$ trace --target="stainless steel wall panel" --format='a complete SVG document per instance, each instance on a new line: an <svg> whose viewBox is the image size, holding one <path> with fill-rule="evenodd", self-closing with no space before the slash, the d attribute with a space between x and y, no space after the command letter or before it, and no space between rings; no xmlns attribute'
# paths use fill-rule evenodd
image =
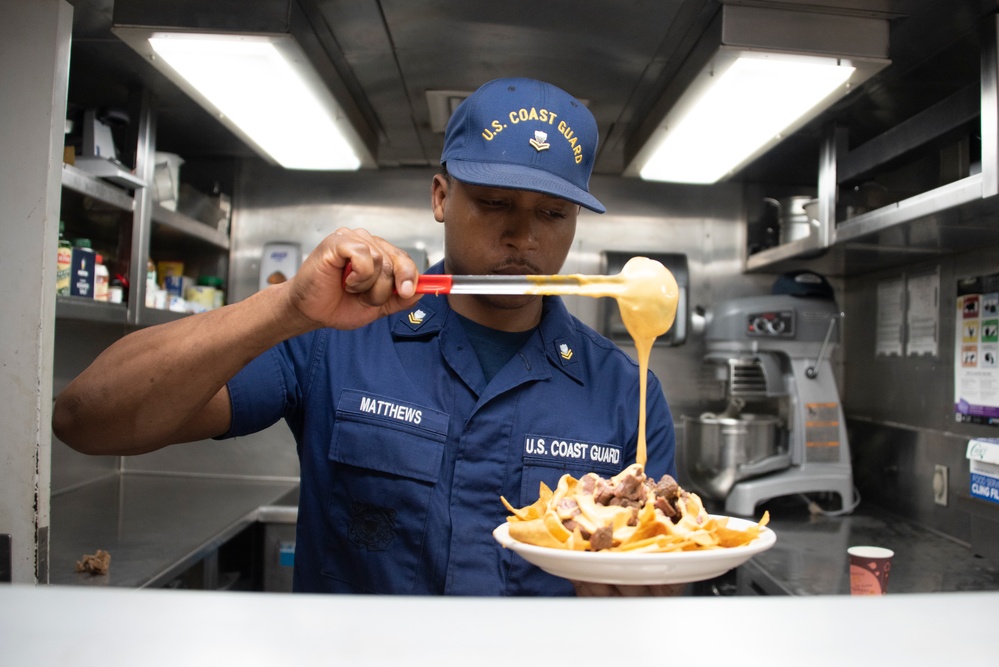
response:
<svg viewBox="0 0 999 667"><path fill-rule="evenodd" d="M229 301L240 301L258 290L261 253L265 242L284 241L301 244L303 257L327 235L340 227L363 228L402 247L425 248L432 262L442 257L443 229L430 214L432 169L345 173L287 171L270 167L259 161L248 160L243 163L238 176L232 224L230 275L227 297Z"/></svg>
<svg viewBox="0 0 999 667"><path fill-rule="evenodd" d="M964 542L970 541L970 515L962 510L957 500L959 495L967 496L969 491L968 463L964 456L967 439L952 433L910 428L903 425L848 418L848 431L852 449L855 483L861 491L862 502L886 508L901 516L939 531ZM932 487L934 466L940 464L948 467L949 489L948 505L935 505Z"/></svg>
<svg viewBox="0 0 999 667"><path fill-rule="evenodd" d="M848 315L844 321L844 343L840 352L845 383L842 397L850 429L856 483L866 501L885 506L909 518L963 540L969 540L969 515L956 501L959 496L968 497L970 481L965 451L968 438L999 436L995 427L954 422L954 382L956 283L959 278L999 272L999 262L994 247L912 263L905 266L845 280L843 307ZM876 356L877 289L880 282L938 270L940 277L938 355L934 357ZM932 487L934 465L948 466L950 496L947 506L934 505ZM999 507L994 514L999 521Z"/></svg>
<svg viewBox="0 0 999 667"><path fill-rule="evenodd" d="M959 424L954 422L954 352L956 285L958 278L999 272L999 261L994 248L913 263L905 266L846 280L845 298L841 305L847 313L844 323L845 334L844 357L845 377L844 402L851 415L879 422L886 422L943 432L951 432L967 437L999 435L994 428L969 424ZM937 357L889 357L876 355L877 288L884 281L922 274L939 268L940 277L938 352Z"/></svg>

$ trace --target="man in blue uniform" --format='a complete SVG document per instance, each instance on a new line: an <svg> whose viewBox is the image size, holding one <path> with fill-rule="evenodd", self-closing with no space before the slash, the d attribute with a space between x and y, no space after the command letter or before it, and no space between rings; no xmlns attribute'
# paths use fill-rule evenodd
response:
<svg viewBox="0 0 999 667"><path fill-rule="evenodd" d="M226 308L132 334L113 346L59 396L53 420L57 435L70 445L91 453L139 453L177 442L250 433L285 418L298 443L302 474L295 565L295 590L319 592L487 595L573 594L573 584L538 570L496 543L490 534L507 516L499 496L523 506L535 501L542 481L554 488L561 474L611 476L636 460L639 393L638 365L614 345L569 314L558 296L414 295L417 268L403 252L364 231L341 229L327 237L309 256L294 279ZM572 245L579 205L601 213L605 208L587 191L598 141L595 120L581 103L552 85L528 79L502 79L486 84L460 105L447 126L441 172L432 180L432 215L445 226L445 260L429 271L457 274L554 274L560 270ZM675 474L673 424L659 381L649 374L648 475ZM128 385L129 391L102 391L100 405L93 405L95 382ZM108 414L136 416L107 432ZM149 408L154 396L171 396L171 405Z"/></svg>

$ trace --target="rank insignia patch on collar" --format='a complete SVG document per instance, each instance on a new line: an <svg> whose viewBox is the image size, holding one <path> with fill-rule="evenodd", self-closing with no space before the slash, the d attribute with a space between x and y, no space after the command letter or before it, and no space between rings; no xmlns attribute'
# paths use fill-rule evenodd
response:
<svg viewBox="0 0 999 667"><path fill-rule="evenodd" d="M563 340L556 340L555 343L556 351L563 366L573 363L577 360L573 350L569 343Z"/></svg>
<svg viewBox="0 0 999 667"><path fill-rule="evenodd" d="M418 330L428 321L433 318L434 312L424 307L417 306L404 316L403 321L414 331Z"/></svg>

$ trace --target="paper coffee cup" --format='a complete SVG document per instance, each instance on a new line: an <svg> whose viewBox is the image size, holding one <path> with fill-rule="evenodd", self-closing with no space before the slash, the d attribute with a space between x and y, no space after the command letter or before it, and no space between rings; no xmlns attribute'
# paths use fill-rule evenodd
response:
<svg viewBox="0 0 999 667"><path fill-rule="evenodd" d="M892 550L880 547L868 546L855 546L848 549L848 553L850 560L850 582L852 595L883 595L887 593L888 583L892 560L894 554Z"/></svg>

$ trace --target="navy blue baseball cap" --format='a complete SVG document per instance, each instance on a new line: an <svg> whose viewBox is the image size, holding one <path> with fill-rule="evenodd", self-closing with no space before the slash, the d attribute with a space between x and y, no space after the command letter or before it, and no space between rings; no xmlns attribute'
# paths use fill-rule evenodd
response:
<svg viewBox="0 0 999 667"><path fill-rule="evenodd" d="M454 177L463 182L475 185L533 191L559 197L599 213L605 212L605 207L589 193L588 187L598 144L598 130L594 117L582 103L556 86L529 78L503 78L486 83L459 105L447 124L441 162Z"/></svg>

